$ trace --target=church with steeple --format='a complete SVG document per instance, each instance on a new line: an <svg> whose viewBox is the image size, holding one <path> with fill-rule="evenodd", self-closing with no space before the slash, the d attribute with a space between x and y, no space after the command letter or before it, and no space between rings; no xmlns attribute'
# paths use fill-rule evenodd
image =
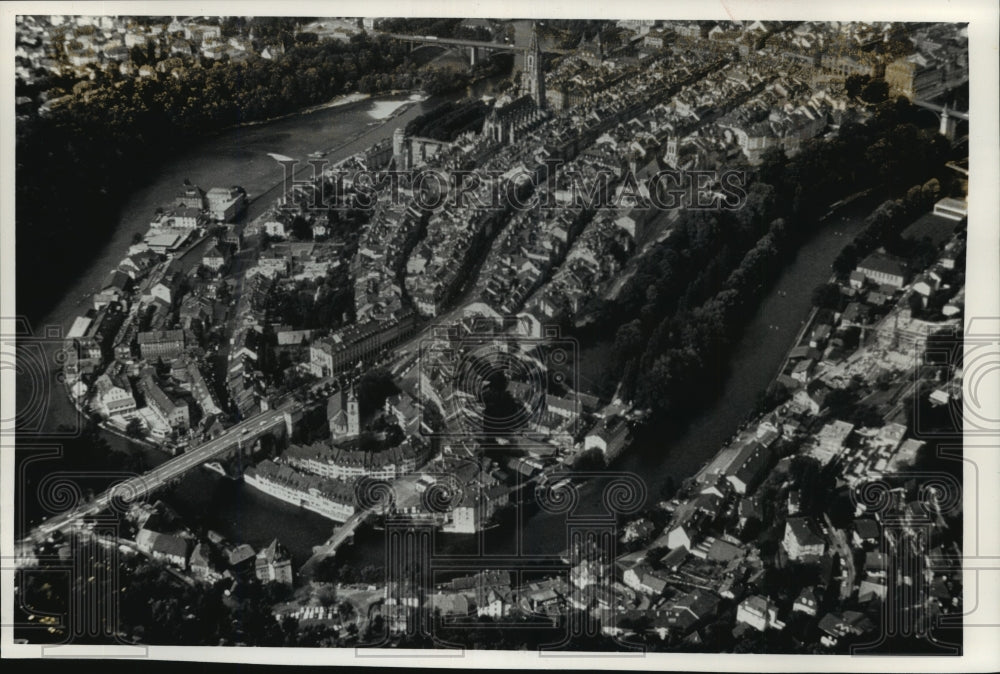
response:
<svg viewBox="0 0 1000 674"><path fill-rule="evenodd" d="M356 437L360 434L360 412L356 393L353 387L348 391L343 390L331 396L328 402L327 416L332 441L344 440Z"/></svg>
<svg viewBox="0 0 1000 674"><path fill-rule="evenodd" d="M576 53L578 57L592 67L596 67L600 65L604 58L604 49L602 41L601 31L599 30L592 39L588 40L585 35L581 36L581 40L577 47Z"/></svg>
<svg viewBox="0 0 1000 674"><path fill-rule="evenodd" d="M544 75L542 67L542 53L536 29L533 24L530 44L523 54L523 67L518 98L511 100L509 96L502 97L487 114L484 123L482 134L494 142L504 144L515 142L547 117Z"/></svg>
<svg viewBox="0 0 1000 674"><path fill-rule="evenodd" d="M539 109L545 108L546 103L544 74L542 66L542 55L537 30L533 23L530 43L524 55L524 71L522 75L522 93L531 97Z"/></svg>

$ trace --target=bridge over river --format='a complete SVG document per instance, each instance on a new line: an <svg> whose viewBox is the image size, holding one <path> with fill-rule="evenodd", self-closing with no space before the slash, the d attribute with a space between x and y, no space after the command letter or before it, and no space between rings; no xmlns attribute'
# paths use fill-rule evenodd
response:
<svg viewBox="0 0 1000 674"><path fill-rule="evenodd" d="M368 516L374 513L374 509L363 509L356 512L342 524L336 527L331 537L322 545L314 546L312 555L301 568L299 573L306 576L311 576L317 564L328 556L333 555L340 546L351 538L360 524L366 520Z"/></svg>
<svg viewBox="0 0 1000 674"><path fill-rule="evenodd" d="M282 407L260 413L241 422L226 430L220 435L171 459L143 474L115 484L91 501L80 504L68 511L45 521L30 532L25 541L42 541L54 532L67 529L84 518L96 516L109 507L115 498L127 502L139 500L193 469L208 462L237 456L244 457L250 452L255 441L262 436L282 428L290 435L292 428L292 403Z"/></svg>
<svg viewBox="0 0 1000 674"><path fill-rule="evenodd" d="M470 64L475 65L479 60L481 54L495 52L510 52L523 54L530 49L526 46L508 42L490 42L467 39L445 38L430 36L413 35L390 33L381 33L386 37L396 40L422 46L437 46L447 48L465 48L469 50ZM547 47L539 47L542 52L562 54L570 53L574 50Z"/></svg>

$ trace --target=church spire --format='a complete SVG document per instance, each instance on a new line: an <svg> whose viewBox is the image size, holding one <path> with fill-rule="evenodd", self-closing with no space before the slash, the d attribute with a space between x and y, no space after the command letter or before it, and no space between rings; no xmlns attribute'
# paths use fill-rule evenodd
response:
<svg viewBox="0 0 1000 674"><path fill-rule="evenodd" d="M538 40L537 29L537 25L533 20L531 30L531 36L528 49L530 53L536 54L540 53L540 49Z"/></svg>
<svg viewBox="0 0 1000 674"><path fill-rule="evenodd" d="M532 21L531 38L528 48L525 53L525 74L527 78L527 93L532 96L538 108L545 108L545 96L544 77L542 69L542 54L536 24Z"/></svg>

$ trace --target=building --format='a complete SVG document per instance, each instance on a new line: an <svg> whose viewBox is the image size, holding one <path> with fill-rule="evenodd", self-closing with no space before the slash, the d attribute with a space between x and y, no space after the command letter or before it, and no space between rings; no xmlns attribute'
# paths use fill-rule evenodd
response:
<svg viewBox="0 0 1000 674"><path fill-rule="evenodd" d="M136 403L127 380L118 385L106 374L102 374L94 384L100 398L101 403L109 416L130 414L136 410Z"/></svg>
<svg viewBox="0 0 1000 674"><path fill-rule="evenodd" d="M225 266L229 259L228 250L217 244L211 247L204 255L202 259L202 264L209 269L217 272Z"/></svg>
<svg viewBox="0 0 1000 674"><path fill-rule="evenodd" d="M164 423L177 430L185 430L190 426L189 409L186 403L172 399L148 374L140 379L139 388L146 399L147 407L155 413Z"/></svg>
<svg viewBox="0 0 1000 674"><path fill-rule="evenodd" d="M813 587L807 587L802 589L795 601L792 608L792 612L801 612L811 616L816 616L818 609L818 601L815 593Z"/></svg>
<svg viewBox="0 0 1000 674"><path fill-rule="evenodd" d="M785 534L782 542L782 546L792 561L816 561L825 551L825 540L815 532L810 519L801 517L790 517L786 522Z"/></svg>
<svg viewBox="0 0 1000 674"><path fill-rule="evenodd" d="M526 94L530 96L538 109L543 109L546 104L544 70L543 72L542 54L536 28L533 24L531 39L528 49L524 52L524 73L526 80L524 89Z"/></svg>
<svg viewBox="0 0 1000 674"><path fill-rule="evenodd" d="M643 38L642 45L644 49L652 51L662 49L669 40L669 33L663 30L650 30Z"/></svg>
<svg viewBox="0 0 1000 674"><path fill-rule="evenodd" d="M595 449L600 450L606 461L610 462L622 451L628 439L629 430L624 418L613 418L608 420L598 421L585 437L584 444L584 451Z"/></svg>
<svg viewBox="0 0 1000 674"><path fill-rule="evenodd" d="M384 406L384 412L395 420L396 424L411 435L419 435L430 434L431 430L424 421L423 412L423 407L420 402L405 392L387 397Z"/></svg>
<svg viewBox="0 0 1000 674"><path fill-rule="evenodd" d="M625 571L623 575L623 581L625 585L641 593L655 597L661 595L665 589L667 584L667 577L665 573L653 569L644 562Z"/></svg>
<svg viewBox="0 0 1000 674"><path fill-rule="evenodd" d="M199 226L202 222L202 211L200 206L177 206L168 211L159 212L150 224L151 228L155 230L159 229L168 230L192 230Z"/></svg>
<svg viewBox="0 0 1000 674"><path fill-rule="evenodd" d="M495 106L487 113L482 132L484 136L497 143L508 144L515 142L520 135L534 126L543 119L544 115L541 110L530 96L526 95L505 105Z"/></svg>
<svg viewBox="0 0 1000 674"><path fill-rule="evenodd" d="M192 574L196 577L207 580L211 580L219 576L212 560L212 551L209 543L203 542L199 542L195 547L190 556L189 563L189 568Z"/></svg>
<svg viewBox="0 0 1000 674"><path fill-rule="evenodd" d="M739 624L746 624L762 632L770 628L781 629L784 625L777 618L777 605L769 599L760 595L752 595L741 602L738 606L735 621Z"/></svg>
<svg viewBox="0 0 1000 674"><path fill-rule="evenodd" d="M181 382L181 387L192 395L205 416L221 413L211 388L205 380L195 360L184 356L172 362L171 376Z"/></svg>
<svg viewBox="0 0 1000 674"><path fill-rule="evenodd" d="M370 359L412 332L416 323L416 316L411 312L380 321L373 320L365 323L351 325L326 338L317 340L310 345L310 370L318 377L325 377L342 372L364 360Z"/></svg>
<svg viewBox="0 0 1000 674"><path fill-rule="evenodd" d="M288 274L291 267L291 263L287 256L276 249L272 248L262 252L259 256L255 268L252 270L254 274L259 274L271 279L277 276L283 276Z"/></svg>
<svg viewBox="0 0 1000 674"><path fill-rule="evenodd" d="M293 581L292 563L290 554L275 538L269 545L258 552L255 563L255 575L262 583L275 582L286 585L292 585Z"/></svg>
<svg viewBox="0 0 1000 674"><path fill-rule="evenodd" d="M187 565L188 551L188 540L176 536L160 533L143 527L136 536L136 546L143 552L155 559L161 560L184 569Z"/></svg>
<svg viewBox="0 0 1000 674"><path fill-rule="evenodd" d="M885 66L884 80L889 84L890 97L905 96L911 100L918 99L930 100L968 78L968 66L962 63L936 59L918 52L898 59Z"/></svg>
<svg viewBox="0 0 1000 674"><path fill-rule="evenodd" d="M83 337L86 333L93 319L86 316L77 316L74 321L69 331L66 336L67 341Z"/></svg>
<svg viewBox="0 0 1000 674"><path fill-rule="evenodd" d="M282 454L282 460L290 466L328 479L345 480L353 480L364 476L380 479L392 480L403 475L413 473L426 457L426 451L407 440L398 446L374 452L358 450L340 449L324 443L316 443L309 445L292 445Z"/></svg>
<svg viewBox="0 0 1000 674"><path fill-rule="evenodd" d="M186 241L190 234L190 230L163 227L165 228L153 228L145 235L144 240L150 250L155 253L160 254L166 254L177 249Z"/></svg>
<svg viewBox="0 0 1000 674"><path fill-rule="evenodd" d="M444 593L438 592L431 596L431 606L434 611L439 611L442 616L456 615L457 616L467 616L470 610L469 606L469 602L465 595L457 593Z"/></svg>
<svg viewBox="0 0 1000 674"><path fill-rule="evenodd" d="M905 425L897 423L889 423L879 429L877 433L869 442L873 448L893 452L896 450L905 438L907 429Z"/></svg>
<svg viewBox="0 0 1000 674"><path fill-rule="evenodd" d="M683 548L689 550L693 548L694 541L699 531L698 527L699 519L692 509L686 516L679 517L669 526L665 541L668 548L673 549Z"/></svg>
<svg viewBox="0 0 1000 674"><path fill-rule="evenodd" d="M146 250L125 257L120 263L118 268L126 273L134 280L140 276L144 275L148 270L156 264L157 260L156 253L150 250Z"/></svg>
<svg viewBox="0 0 1000 674"><path fill-rule="evenodd" d="M173 205L179 208L190 208L201 209L205 208L205 192L197 185L186 182L184 188L181 192L174 200Z"/></svg>
<svg viewBox="0 0 1000 674"><path fill-rule="evenodd" d="M577 56L585 62L594 67L599 66L604 58L604 48L602 42L601 30L598 30L593 38L588 40L585 35L581 36L581 40L577 47Z"/></svg>
<svg viewBox="0 0 1000 674"><path fill-rule="evenodd" d="M810 453L822 463L826 464L842 451L846 441L854 429L853 424L840 420L836 420L823 426L815 438L816 444Z"/></svg>
<svg viewBox="0 0 1000 674"><path fill-rule="evenodd" d="M330 396L327 407L327 415L331 438L334 442L340 440L357 436L360 432L360 417L359 406L356 393L353 387L348 391L343 390Z"/></svg>
<svg viewBox="0 0 1000 674"><path fill-rule="evenodd" d="M447 514L441 526L443 532L472 534L482 530L491 520L496 511L509 502L509 491L504 485L497 483L483 485L477 481L466 485L462 501Z"/></svg>
<svg viewBox="0 0 1000 674"><path fill-rule="evenodd" d="M878 57L868 52L861 52L857 55L846 52L824 53L820 58L820 65L823 71L827 73L835 74L845 79L852 75L859 75L871 77L879 77L884 69L880 65Z"/></svg>
<svg viewBox="0 0 1000 674"><path fill-rule="evenodd" d="M758 442L750 441L743 446L726 472L726 478L738 494L743 495L751 493L765 474L769 463L770 454L766 448Z"/></svg>
<svg viewBox="0 0 1000 674"><path fill-rule="evenodd" d="M696 589L677 598L668 608L667 623L670 629L674 630L681 634L686 634L716 614L721 599L711 592L700 589Z"/></svg>
<svg viewBox="0 0 1000 674"><path fill-rule="evenodd" d="M876 253L869 256L857 266L856 271L860 272L868 280L880 285L888 285L897 289L902 288L906 281L907 276L904 266L900 261L883 254Z"/></svg>
<svg viewBox="0 0 1000 674"><path fill-rule="evenodd" d="M821 644L830 647L835 646L840 638L851 636L859 636L871 631L875 628L871 620L861 613L854 611L846 611L841 614L827 613L821 618L817 625L820 631L825 634L821 638Z"/></svg>
<svg viewBox="0 0 1000 674"><path fill-rule="evenodd" d="M249 567L251 560L255 560L255 553L252 547L247 544L241 544L227 551L227 557L231 570L242 570Z"/></svg>
<svg viewBox="0 0 1000 674"><path fill-rule="evenodd" d="M279 465L268 459L244 471L244 479L247 484L285 502L305 508L337 522L346 522L355 512L355 492L351 483L301 473L286 465Z"/></svg>
<svg viewBox="0 0 1000 674"><path fill-rule="evenodd" d="M641 239L644 235L646 230L646 226L656 212L655 209L637 206L615 220L614 224L621 228L626 232L634 239Z"/></svg>
<svg viewBox="0 0 1000 674"><path fill-rule="evenodd" d="M966 201L949 197L946 197L935 203L933 211L934 215L944 217L956 221L960 221L968 216L968 205Z"/></svg>
<svg viewBox="0 0 1000 674"><path fill-rule="evenodd" d="M855 546L859 548L868 545L874 545L881 540L881 533L879 525L874 519L868 518L861 518L854 521L854 529L852 533L852 541Z"/></svg>
<svg viewBox="0 0 1000 674"><path fill-rule="evenodd" d="M141 357L147 360L154 360L158 358L171 358L181 354L185 348L184 330L157 330L159 331L140 332L137 336Z"/></svg>
<svg viewBox="0 0 1000 674"><path fill-rule="evenodd" d="M211 188L205 196L205 205L210 219L220 222L231 222L243 212L247 205L247 197L245 192L242 188L236 186L228 188Z"/></svg>

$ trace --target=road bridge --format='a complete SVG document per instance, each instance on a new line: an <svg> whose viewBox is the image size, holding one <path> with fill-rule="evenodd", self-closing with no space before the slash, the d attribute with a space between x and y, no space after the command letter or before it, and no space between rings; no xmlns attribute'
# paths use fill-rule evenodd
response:
<svg viewBox="0 0 1000 674"><path fill-rule="evenodd" d="M940 126L939 130L941 134L950 140L954 140L957 121L959 119L967 121L970 119L968 112L964 112L954 109L950 109L946 106L941 106L926 100L916 99L912 101L913 105L929 110L936 113L940 121Z"/></svg>
<svg viewBox="0 0 1000 674"><path fill-rule="evenodd" d="M226 430L220 435L171 459L147 472L114 485L94 499L81 504L62 514L47 520L32 530L27 539L41 541L53 533L70 527L85 517L95 516L109 507L113 499L120 499L130 503L141 499L191 470L208 462L231 458L247 458L255 440L280 428L290 435L292 428L291 405L263 412L239 423Z"/></svg>
<svg viewBox="0 0 1000 674"><path fill-rule="evenodd" d="M336 527L332 536L322 545L313 547L313 554L300 569L300 574L310 576L318 563L328 556L333 555L340 546L351 538L360 524L374 511L370 509L363 509L356 512L342 524Z"/></svg>
<svg viewBox="0 0 1000 674"><path fill-rule="evenodd" d="M441 38L434 36L425 36L390 33L382 33L385 37L417 45L434 45L449 48L469 48L470 64L475 65L484 53L500 52L523 53L528 51L528 47L506 42L490 42L467 39L449 38ZM551 48L541 48L541 52L561 54L567 54L574 50Z"/></svg>

